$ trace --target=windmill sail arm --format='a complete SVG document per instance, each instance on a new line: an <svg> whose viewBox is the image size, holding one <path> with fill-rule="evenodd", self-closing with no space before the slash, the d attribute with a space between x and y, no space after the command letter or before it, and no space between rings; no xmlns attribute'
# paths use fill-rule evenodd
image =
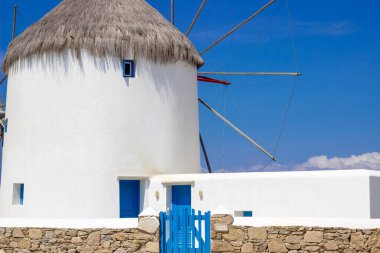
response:
<svg viewBox="0 0 380 253"><path fill-rule="evenodd" d="M232 84L228 81L224 80L220 80L207 77L198 75L197 78L198 81L203 82L213 83L220 84L229 85Z"/></svg>
<svg viewBox="0 0 380 253"><path fill-rule="evenodd" d="M201 146L203 152L207 167L209 173L212 173L212 171L211 167L207 153L202 137L203 136L199 133L200 142Z"/></svg>
<svg viewBox="0 0 380 253"><path fill-rule="evenodd" d="M190 33L193 27L202 11L207 1L208 0L203 0L202 4L201 5L193 19L185 35L188 36Z"/></svg>
<svg viewBox="0 0 380 253"><path fill-rule="evenodd" d="M198 101L222 120L228 125L231 127L242 136L247 140L254 145L260 150L268 156L274 161L276 161L276 158L252 139L245 133L237 127L224 117L218 112L209 105L204 101L202 99L198 98Z"/></svg>
<svg viewBox="0 0 380 253"><path fill-rule="evenodd" d="M200 55L202 55L212 48L218 44L223 40L232 34L237 30L243 26L255 17L265 9L273 3L275 2L275 0L271 0L267 3L257 11L254 13L241 23L225 34L220 38L200 53Z"/></svg>
<svg viewBox="0 0 380 253"><path fill-rule="evenodd" d="M298 72L224 72L210 71L207 71L203 72L198 72L199 75L220 75L239 76L301 76L302 74Z"/></svg>
<svg viewBox="0 0 380 253"><path fill-rule="evenodd" d="M0 84L0 85L7 79L8 75L6 75L1 79Z"/></svg>

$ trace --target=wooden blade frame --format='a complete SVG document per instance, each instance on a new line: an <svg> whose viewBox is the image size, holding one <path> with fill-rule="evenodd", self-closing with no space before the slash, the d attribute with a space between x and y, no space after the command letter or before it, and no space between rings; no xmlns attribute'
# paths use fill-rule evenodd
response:
<svg viewBox="0 0 380 253"><path fill-rule="evenodd" d="M204 50L199 54L202 55L212 48L218 44L223 40L232 34L237 30L247 23L255 17L265 9L273 3L276 1L274 0L270 0L270 1L257 11L241 23L228 32Z"/></svg>
<svg viewBox="0 0 380 253"><path fill-rule="evenodd" d="M274 161L277 159L266 150L253 140L250 137L237 127L224 117L218 112L210 106L204 101L202 99L198 98L198 101L203 104L203 105L217 116L222 120L228 125L231 127L242 136L247 140L254 145L260 150L268 156Z"/></svg>
<svg viewBox="0 0 380 253"><path fill-rule="evenodd" d="M198 72L199 75L220 75L239 76L301 76L302 74L298 72L221 72L209 71L206 71L202 72Z"/></svg>

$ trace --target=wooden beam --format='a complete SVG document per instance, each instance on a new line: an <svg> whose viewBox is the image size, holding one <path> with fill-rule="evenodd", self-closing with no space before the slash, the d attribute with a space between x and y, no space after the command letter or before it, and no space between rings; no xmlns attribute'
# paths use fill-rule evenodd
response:
<svg viewBox="0 0 380 253"><path fill-rule="evenodd" d="M203 152L207 167L209 173L212 173L211 165L210 164L207 153L202 137L200 133L199 134L200 141L201 147Z"/></svg>
<svg viewBox="0 0 380 253"><path fill-rule="evenodd" d="M203 0L202 4L201 5L193 19L185 35L188 36L197 20L203 9L207 1L208 0Z"/></svg>
<svg viewBox="0 0 380 253"><path fill-rule="evenodd" d="M254 13L241 23L228 32L204 50L199 54L202 55L212 48L218 44L223 40L232 34L237 30L247 23L255 17L265 9L273 3L276 1L274 0L270 0L270 1Z"/></svg>
<svg viewBox="0 0 380 253"><path fill-rule="evenodd" d="M217 116L222 120L228 125L231 127L242 136L247 140L254 145L260 150L268 156L274 161L276 161L276 158L273 156L266 150L253 140L250 137L237 127L224 117L218 112L210 106L204 101L202 99L198 98L198 101L203 104L203 105Z"/></svg>
<svg viewBox="0 0 380 253"><path fill-rule="evenodd" d="M1 79L0 84L0 85L7 79L8 75L6 75Z"/></svg>
<svg viewBox="0 0 380 253"><path fill-rule="evenodd" d="M15 37L16 29L17 13L17 5L15 5L14 8L13 18L12 33L12 41Z"/></svg>
<svg viewBox="0 0 380 253"><path fill-rule="evenodd" d="M227 86L231 84L229 81L224 80L220 80L207 77L198 75L197 78L198 81L203 82L213 83L226 85Z"/></svg>
<svg viewBox="0 0 380 253"><path fill-rule="evenodd" d="M171 0L171 22L174 26L175 20L175 0Z"/></svg>
<svg viewBox="0 0 380 253"><path fill-rule="evenodd" d="M298 72L216 72L210 71L208 72L198 72L199 75L222 75L241 76L301 76L302 74Z"/></svg>

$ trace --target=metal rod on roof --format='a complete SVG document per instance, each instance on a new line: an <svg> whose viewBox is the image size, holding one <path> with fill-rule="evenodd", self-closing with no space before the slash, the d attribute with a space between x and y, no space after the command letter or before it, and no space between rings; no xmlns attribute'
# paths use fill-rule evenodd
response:
<svg viewBox="0 0 380 253"><path fill-rule="evenodd" d="M200 142L204 156L206 162L207 168L209 173L212 173L211 165L210 164L207 153L202 137L200 132L199 134Z"/></svg>
<svg viewBox="0 0 380 253"><path fill-rule="evenodd" d="M197 20L203 9L207 1L208 0L203 0L202 4L201 5L193 19L192 22L189 27L185 35L188 36Z"/></svg>
<svg viewBox="0 0 380 253"><path fill-rule="evenodd" d="M198 72L199 75L231 75L250 76L301 76L302 74L298 72L220 72L210 71L208 72Z"/></svg>
<svg viewBox="0 0 380 253"><path fill-rule="evenodd" d="M16 29L17 13L17 5L15 5L14 8L13 19L12 34L12 41L15 37Z"/></svg>
<svg viewBox="0 0 380 253"><path fill-rule="evenodd" d="M270 0L270 1L257 11L241 23L228 32L204 50L199 54L202 55L210 49L217 45L218 44L223 40L229 36L237 30L247 23L256 16L260 13L266 8L270 5L276 1L274 0Z"/></svg>
<svg viewBox="0 0 380 253"><path fill-rule="evenodd" d="M276 158L267 151L257 143L253 140L246 134L241 130L229 121L218 112L209 105L204 101L202 99L198 98L198 101L203 104L203 105L217 116L227 124L231 127L242 136L247 140L254 145L260 150L268 156L274 161L276 161Z"/></svg>
<svg viewBox="0 0 380 253"><path fill-rule="evenodd" d="M175 7L175 2L174 1L176 0L171 0L171 22L174 26L174 20L175 10L174 5Z"/></svg>

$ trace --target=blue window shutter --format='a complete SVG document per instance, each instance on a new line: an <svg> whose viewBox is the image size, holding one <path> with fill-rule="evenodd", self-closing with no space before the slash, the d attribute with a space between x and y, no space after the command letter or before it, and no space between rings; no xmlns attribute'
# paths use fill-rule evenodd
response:
<svg viewBox="0 0 380 253"><path fill-rule="evenodd" d="M119 195L120 199L120 218L137 218L140 211L140 181L138 180L120 180L119 183L119 187L120 191Z"/></svg>
<svg viewBox="0 0 380 253"><path fill-rule="evenodd" d="M127 77L134 78L135 76L135 61L133 60L123 60L122 64L123 72L123 77Z"/></svg>
<svg viewBox="0 0 380 253"><path fill-rule="evenodd" d="M252 217L253 216L253 212L251 211L243 211L243 217Z"/></svg>
<svg viewBox="0 0 380 253"><path fill-rule="evenodd" d="M6 117L4 124L4 132L6 133L7 132L8 124L8 120Z"/></svg>
<svg viewBox="0 0 380 253"><path fill-rule="evenodd" d="M20 184L20 205L23 205L24 199L24 184Z"/></svg>

